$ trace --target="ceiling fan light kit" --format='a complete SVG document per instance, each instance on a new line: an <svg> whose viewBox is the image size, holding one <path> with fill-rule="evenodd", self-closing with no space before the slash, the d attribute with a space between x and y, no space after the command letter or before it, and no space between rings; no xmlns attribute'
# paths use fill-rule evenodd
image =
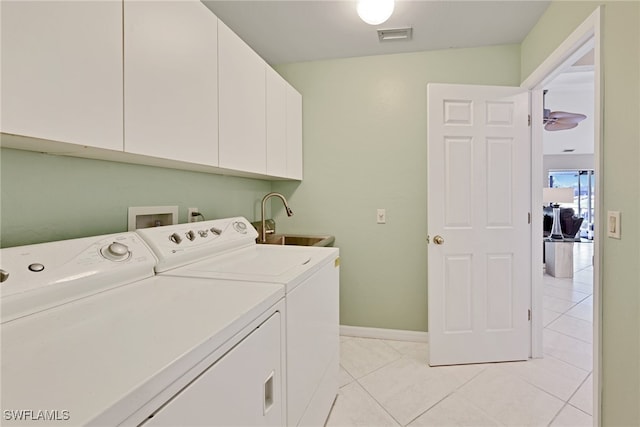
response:
<svg viewBox="0 0 640 427"><path fill-rule="evenodd" d="M391 16L394 10L394 0L358 0L357 5L357 13L362 20L368 24L373 25L378 25L383 23Z"/></svg>

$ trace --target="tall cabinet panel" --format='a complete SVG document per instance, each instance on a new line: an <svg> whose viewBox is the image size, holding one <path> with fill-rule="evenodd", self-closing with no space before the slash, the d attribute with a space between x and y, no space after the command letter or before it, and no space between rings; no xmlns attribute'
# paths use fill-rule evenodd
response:
<svg viewBox="0 0 640 427"><path fill-rule="evenodd" d="M287 146L287 177L292 179L303 180L303 139L302 116L302 95L287 83L286 94L286 124Z"/></svg>
<svg viewBox="0 0 640 427"><path fill-rule="evenodd" d="M124 0L125 37L124 54L125 152L214 166L218 166L218 151L217 18L199 1L152 1Z"/></svg>
<svg viewBox="0 0 640 427"><path fill-rule="evenodd" d="M286 122L286 82L272 67L266 67L266 138L267 168L266 173L271 176L282 177L287 177L287 155Z"/></svg>
<svg viewBox="0 0 640 427"><path fill-rule="evenodd" d="M265 62L245 43L220 20L218 29L219 89L219 167L262 174L266 174L266 153Z"/></svg>
<svg viewBox="0 0 640 427"><path fill-rule="evenodd" d="M1 15L2 48L1 55L2 92L1 103L3 133L13 134L122 151L123 145L122 53L122 3L115 1L20 1L2 0Z"/></svg>

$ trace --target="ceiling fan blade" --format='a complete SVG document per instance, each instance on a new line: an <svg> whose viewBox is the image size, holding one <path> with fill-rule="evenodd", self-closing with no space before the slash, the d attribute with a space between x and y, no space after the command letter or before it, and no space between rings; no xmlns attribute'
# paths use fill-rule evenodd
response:
<svg viewBox="0 0 640 427"><path fill-rule="evenodd" d="M559 119L564 120L569 119L574 120L577 122L579 122L585 119L586 119L586 115L578 113L572 113L560 111L554 111L549 114L549 119Z"/></svg>
<svg viewBox="0 0 640 427"><path fill-rule="evenodd" d="M545 124L544 129L548 131L554 131L565 130L574 128L578 126L578 122L561 121L557 121L555 122L549 122Z"/></svg>

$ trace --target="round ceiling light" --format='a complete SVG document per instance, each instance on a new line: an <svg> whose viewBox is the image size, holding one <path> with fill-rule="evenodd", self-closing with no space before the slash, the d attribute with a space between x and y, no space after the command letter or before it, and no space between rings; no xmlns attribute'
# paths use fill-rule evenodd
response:
<svg viewBox="0 0 640 427"><path fill-rule="evenodd" d="M371 25L378 25L386 21L392 14L394 10L394 0L358 0L357 5L357 13L363 21Z"/></svg>

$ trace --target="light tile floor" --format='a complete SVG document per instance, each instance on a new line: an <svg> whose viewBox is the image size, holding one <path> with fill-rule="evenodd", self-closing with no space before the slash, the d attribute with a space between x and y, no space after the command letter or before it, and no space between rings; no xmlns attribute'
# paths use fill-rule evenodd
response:
<svg viewBox="0 0 640 427"><path fill-rule="evenodd" d="M544 358L520 362L439 367L428 367L427 362L427 343L360 338L341 336L341 380L339 394L326 426L592 426L592 315L593 309L592 286L592 243L574 244L574 279L558 279L544 275Z"/></svg>

